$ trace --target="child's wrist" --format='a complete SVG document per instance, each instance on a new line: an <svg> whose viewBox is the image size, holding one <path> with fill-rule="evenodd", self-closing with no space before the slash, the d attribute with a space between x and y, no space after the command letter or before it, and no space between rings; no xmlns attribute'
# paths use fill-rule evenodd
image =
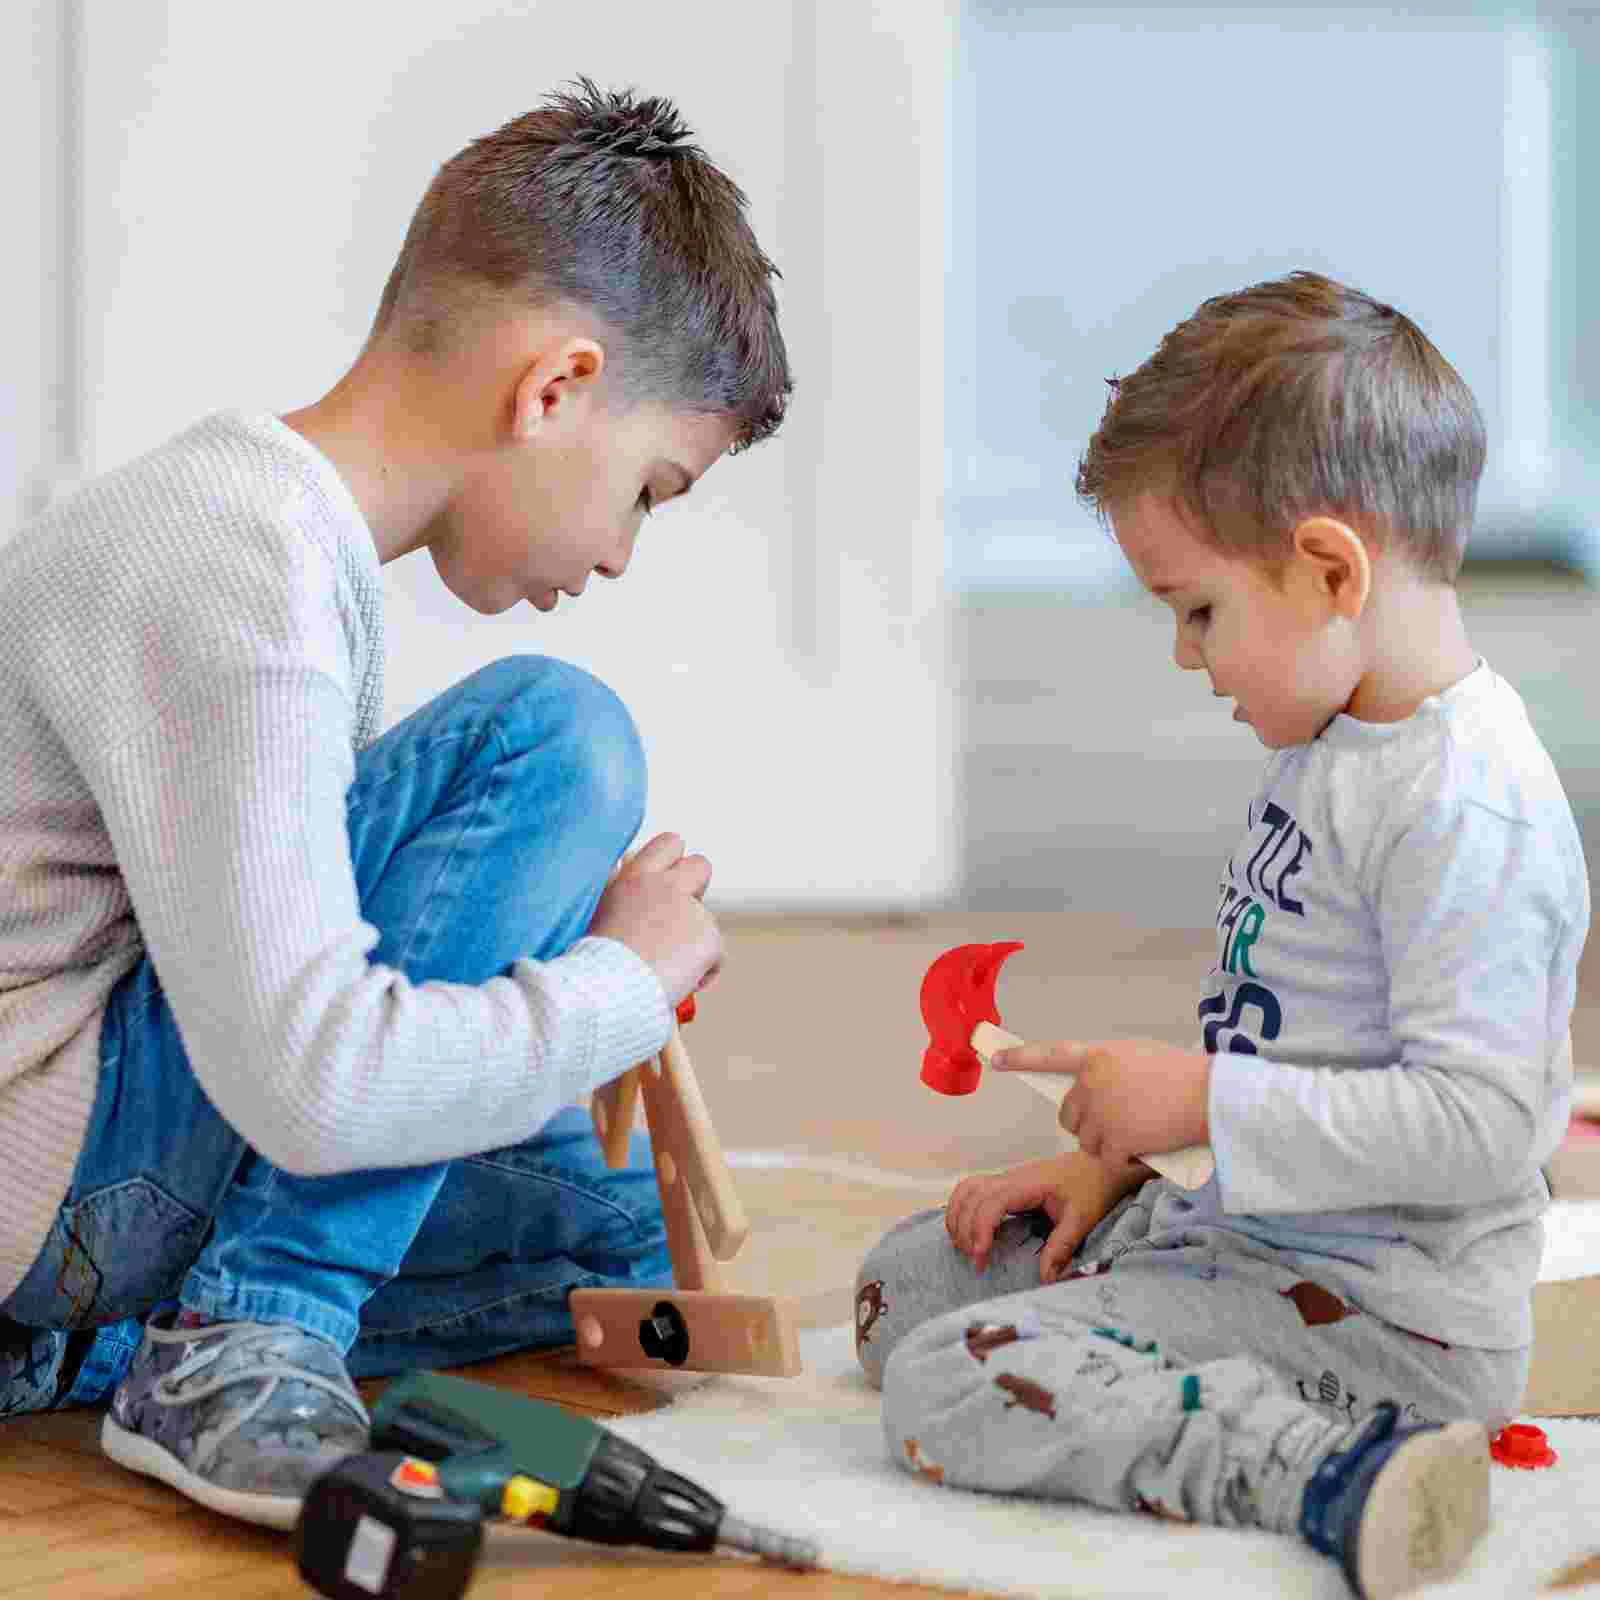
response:
<svg viewBox="0 0 1600 1600"><path fill-rule="evenodd" d="M1061 1158L1069 1166L1075 1160L1087 1159L1097 1166L1107 1188L1116 1200L1135 1190L1157 1174L1138 1157L1131 1157L1124 1161L1114 1163L1099 1157L1088 1156L1087 1152L1075 1151Z"/></svg>
<svg viewBox="0 0 1600 1600"><path fill-rule="evenodd" d="M1120 1196L1132 1192L1158 1174L1140 1158L1132 1157L1113 1170L1113 1178Z"/></svg>

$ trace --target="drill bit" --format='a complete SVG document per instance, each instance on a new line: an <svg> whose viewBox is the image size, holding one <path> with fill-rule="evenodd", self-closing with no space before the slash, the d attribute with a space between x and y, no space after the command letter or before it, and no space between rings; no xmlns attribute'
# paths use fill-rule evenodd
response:
<svg viewBox="0 0 1600 1600"><path fill-rule="evenodd" d="M765 1561L798 1570L816 1567L820 1554L819 1544L813 1540L791 1536L724 1514L717 1529L717 1543L755 1555Z"/></svg>

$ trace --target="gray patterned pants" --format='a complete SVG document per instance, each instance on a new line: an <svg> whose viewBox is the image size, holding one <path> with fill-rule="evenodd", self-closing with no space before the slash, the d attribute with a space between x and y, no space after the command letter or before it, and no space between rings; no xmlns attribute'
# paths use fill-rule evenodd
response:
<svg viewBox="0 0 1600 1600"><path fill-rule="evenodd" d="M942 1208L916 1213L892 1229L868 1255L857 1277L856 1344L863 1369L884 1390L884 1428L891 1453L905 1468L955 1486L1080 1501L1189 1521L1294 1531L1303 1485L1323 1455L1381 1401L1401 1406L1401 1424L1476 1418L1494 1430L1517 1414L1531 1351L1449 1347L1374 1319L1278 1263L1229 1249L1227 1234L1207 1228L1150 1238L1151 1210L1162 1180L1154 1180L1107 1215L1080 1247L1068 1277L1041 1287L1036 1259L1049 1223L1039 1214L1007 1218L981 1277L947 1237Z"/></svg>

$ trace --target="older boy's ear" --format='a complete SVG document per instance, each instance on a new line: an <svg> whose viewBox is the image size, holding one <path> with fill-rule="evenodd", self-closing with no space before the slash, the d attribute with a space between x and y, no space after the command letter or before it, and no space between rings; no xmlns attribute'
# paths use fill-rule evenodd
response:
<svg viewBox="0 0 1600 1600"><path fill-rule="evenodd" d="M1311 565L1318 593L1342 615L1353 621L1361 615L1370 596L1373 580L1372 564L1364 541L1352 527L1336 518L1317 516L1305 520L1296 527L1293 538L1295 550Z"/></svg>
<svg viewBox="0 0 1600 1600"><path fill-rule="evenodd" d="M513 396L512 429L515 438L524 442L542 432L574 421L593 404L606 360L602 347L592 339L571 338L539 352L522 373Z"/></svg>

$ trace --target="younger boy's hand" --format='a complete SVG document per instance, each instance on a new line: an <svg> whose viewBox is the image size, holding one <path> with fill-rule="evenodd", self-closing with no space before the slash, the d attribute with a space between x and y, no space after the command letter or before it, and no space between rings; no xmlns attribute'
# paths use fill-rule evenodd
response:
<svg viewBox="0 0 1600 1600"><path fill-rule="evenodd" d="M592 936L613 938L627 945L658 974L670 1008L675 1009L686 996L709 985L720 971L723 951L720 929L701 901L711 879L711 865L705 855L686 855L681 837L665 832L652 839L619 867L599 899L588 933Z"/></svg>
<svg viewBox="0 0 1600 1600"><path fill-rule="evenodd" d="M1028 1163L1000 1173L968 1177L956 1185L946 1206L946 1227L953 1244L970 1259L980 1274L989 1263L995 1230L1008 1214L1043 1208L1055 1225L1039 1256L1041 1283L1053 1283L1059 1278L1083 1240L1121 1198L1153 1174L1137 1162L1115 1170L1080 1150Z"/></svg>
<svg viewBox="0 0 1600 1600"><path fill-rule="evenodd" d="M1136 1155L1157 1154L1209 1142L1208 1108L1210 1057L1159 1041L1130 1038L1087 1042L1028 1043L996 1052L989 1063L996 1070L1064 1074L1076 1080L1062 1103L1061 1123L1076 1136L1082 1150L1115 1165Z"/></svg>

